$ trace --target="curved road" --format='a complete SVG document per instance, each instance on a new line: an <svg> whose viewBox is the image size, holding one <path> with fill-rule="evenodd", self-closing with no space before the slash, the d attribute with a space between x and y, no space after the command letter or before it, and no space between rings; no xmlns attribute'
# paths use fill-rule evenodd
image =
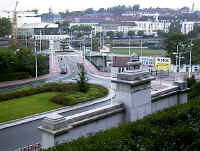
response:
<svg viewBox="0 0 200 151"><path fill-rule="evenodd" d="M39 127L41 124L42 119L38 119L40 120L36 120L19 125L11 127L5 128L1 128L1 123L0 126L0 151L12 151L18 148L27 146L28 145L40 142L40 133L37 127ZM43 81L30 84L25 84L20 86L8 88L8 91L22 87L33 85L39 85L46 82L52 82L59 81L68 82L72 82L72 78L76 77L78 72L78 69L76 64L77 62L70 56L62 56L62 60L60 64L60 66L65 65L68 67L68 74L66 75L59 75L54 78L50 78ZM60 115L68 116L86 111L106 105L111 103L111 99L107 101L98 103L92 106L88 106L63 113ZM110 80L105 79L101 78L97 78L90 75L87 75L89 79L89 82L98 84L106 86L108 88L110 88Z"/></svg>

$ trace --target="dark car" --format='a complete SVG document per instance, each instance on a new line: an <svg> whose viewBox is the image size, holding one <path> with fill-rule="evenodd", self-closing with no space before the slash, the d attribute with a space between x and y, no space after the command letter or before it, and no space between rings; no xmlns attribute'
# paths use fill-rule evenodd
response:
<svg viewBox="0 0 200 151"><path fill-rule="evenodd" d="M61 68L61 72L59 73L63 74L66 74L67 72L67 68Z"/></svg>

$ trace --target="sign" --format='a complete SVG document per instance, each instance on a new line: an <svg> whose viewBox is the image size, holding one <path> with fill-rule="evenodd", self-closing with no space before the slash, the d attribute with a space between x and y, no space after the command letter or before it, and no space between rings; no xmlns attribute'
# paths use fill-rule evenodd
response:
<svg viewBox="0 0 200 151"><path fill-rule="evenodd" d="M140 59L140 63L145 66L153 67L154 65L154 58L152 57L141 56Z"/></svg>
<svg viewBox="0 0 200 151"><path fill-rule="evenodd" d="M171 66L171 59L166 57L156 57L155 60L154 66L154 70L156 70L169 71Z"/></svg>

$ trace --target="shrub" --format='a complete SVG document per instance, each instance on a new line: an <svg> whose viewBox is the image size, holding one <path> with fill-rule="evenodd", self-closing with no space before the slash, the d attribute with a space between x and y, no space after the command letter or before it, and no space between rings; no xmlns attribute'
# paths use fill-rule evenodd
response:
<svg viewBox="0 0 200 151"><path fill-rule="evenodd" d="M29 73L27 72L15 72L13 73L8 73L0 74L0 82L6 81L10 81L17 80L25 79L29 78Z"/></svg>
<svg viewBox="0 0 200 151"><path fill-rule="evenodd" d="M187 83L189 88L190 88L195 85L197 81L196 80L193 74L191 78L187 78Z"/></svg>

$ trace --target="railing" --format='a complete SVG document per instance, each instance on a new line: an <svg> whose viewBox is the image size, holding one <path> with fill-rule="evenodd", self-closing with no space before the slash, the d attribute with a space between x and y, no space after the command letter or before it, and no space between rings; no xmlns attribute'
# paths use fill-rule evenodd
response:
<svg viewBox="0 0 200 151"><path fill-rule="evenodd" d="M41 146L38 142L37 144L33 144L25 147L16 149L15 151L41 151Z"/></svg>

